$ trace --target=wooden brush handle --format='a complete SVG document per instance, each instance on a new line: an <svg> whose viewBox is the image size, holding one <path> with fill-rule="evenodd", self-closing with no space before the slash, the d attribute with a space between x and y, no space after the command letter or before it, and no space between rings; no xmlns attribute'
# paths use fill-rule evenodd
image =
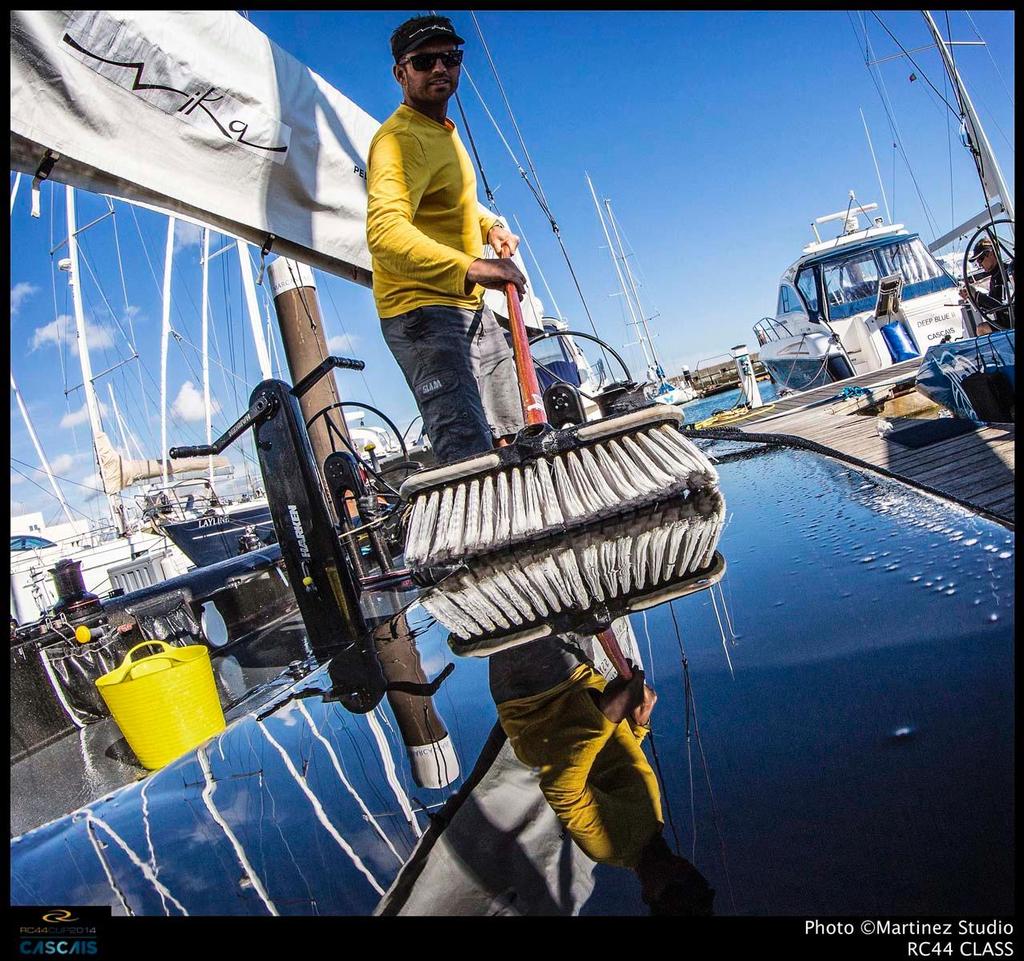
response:
<svg viewBox="0 0 1024 961"><path fill-rule="evenodd" d="M505 285L513 352L523 409L524 420L527 425L534 425L546 423L542 397L536 371L529 348L529 340L523 319L517 290L514 284L510 282ZM510 258L512 253L507 245L502 245L501 257Z"/></svg>
<svg viewBox="0 0 1024 961"><path fill-rule="evenodd" d="M622 652L613 629L610 627L595 635L620 676L627 681L632 678L633 674Z"/></svg>

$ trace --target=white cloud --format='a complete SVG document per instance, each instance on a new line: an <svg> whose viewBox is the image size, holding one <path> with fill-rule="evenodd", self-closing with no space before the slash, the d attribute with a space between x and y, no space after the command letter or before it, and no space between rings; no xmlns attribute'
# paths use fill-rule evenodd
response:
<svg viewBox="0 0 1024 961"><path fill-rule="evenodd" d="M12 316L16 314L25 300L31 296L38 292L39 288L31 283L25 282L20 282L11 287L11 306L10 310Z"/></svg>
<svg viewBox="0 0 1024 961"><path fill-rule="evenodd" d="M197 225L192 224L178 220L175 224L174 249L174 253L193 246L198 246L201 241L202 232L202 228Z"/></svg>
<svg viewBox="0 0 1024 961"><path fill-rule="evenodd" d="M74 319L65 313L49 324L36 328L33 333L31 348L34 351L47 344L59 345L68 343L74 355L78 356L78 342ZM94 323L87 328L90 350L105 348L114 344L112 329Z"/></svg>
<svg viewBox="0 0 1024 961"><path fill-rule="evenodd" d="M83 477L79 483L93 489L90 495L87 495L87 499L92 496L95 496L96 492L102 493L102 479L98 473L93 472Z"/></svg>
<svg viewBox="0 0 1024 961"><path fill-rule="evenodd" d="M54 458L50 462L51 470L56 475L61 475L67 472L73 465L78 455L63 453Z"/></svg>
<svg viewBox="0 0 1024 961"><path fill-rule="evenodd" d="M327 342L328 351L333 355L346 356L351 356L355 352L359 339L356 335L343 334L331 337Z"/></svg>
<svg viewBox="0 0 1024 961"><path fill-rule="evenodd" d="M74 427L88 422L89 416L87 406L83 403L82 407L77 410L67 413L61 418L60 427L66 429ZM107 406L101 401L97 399L101 416L105 416L109 410Z"/></svg>
<svg viewBox="0 0 1024 961"><path fill-rule="evenodd" d="M10 482L12 486L19 484L26 483L27 478L20 474L15 473L12 471L10 475Z"/></svg>
<svg viewBox="0 0 1024 961"><path fill-rule="evenodd" d="M188 379L183 384L171 408L171 413L186 421L205 421L205 407L202 392ZM220 409L219 403L211 395L211 413L216 414Z"/></svg>

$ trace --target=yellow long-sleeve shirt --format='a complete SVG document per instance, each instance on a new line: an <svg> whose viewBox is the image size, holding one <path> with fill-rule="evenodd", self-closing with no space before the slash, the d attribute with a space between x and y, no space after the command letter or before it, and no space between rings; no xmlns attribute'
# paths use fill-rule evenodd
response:
<svg viewBox="0 0 1024 961"><path fill-rule="evenodd" d="M606 680L586 664L581 664L566 681L542 693L497 704L499 719L519 760L540 771L540 787L551 807L582 850L596 862L625 867L637 867L643 847L663 825L659 787L640 745L647 729L623 721L616 724L604 716L592 698L591 690L604 690Z"/></svg>
<svg viewBox="0 0 1024 961"><path fill-rule="evenodd" d="M500 221L477 203L475 171L453 123L449 119L442 125L403 103L381 126L371 141L368 160L367 242L372 256L373 292L379 315L383 320L425 305L445 304L476 310L482 301L483 289L477 284L466 294L466 275L471 263L480 256L489 230Z"/></svg>

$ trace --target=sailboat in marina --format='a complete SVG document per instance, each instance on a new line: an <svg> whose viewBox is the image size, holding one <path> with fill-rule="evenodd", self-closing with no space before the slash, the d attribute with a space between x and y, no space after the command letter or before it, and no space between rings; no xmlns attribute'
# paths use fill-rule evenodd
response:
<svg viewBox="0 0 1024 961"><path fill-rule="evenodd" d="M65 872L54 870L48 839L57 837L62 850L90 850L75 881L78 901L110 905L120 913L189 914L188 901L225 913L370 913L425 832L423 804L410 799L409 784L440 791L461 777L457 746L431 700L452 666L429 682L404 614L416 594L407 572L395 569L379 524L360 523L395 493L382 478L369 496L362 486L373 465L333 446L348 417L334 419L324 448L311 421L341 405L333 386L325 403L313 398L335 366L361 369L362 361L319 355L325 344L311 265L367 286L370 260L365 241L365 156L377 122L234 13L53 12L17 12L12 18L12 168L36 178L148 205L170 217L189 217L236 240L255 244L273 289L293 386L273 377L268 362L239 419L211 443L194 447L199 468L252 429L278 542L115 597L99 598L74 576L65 577L60 613L12 632L12 761L15 900L54 899ZM228 724L223 731L140 782L140 770L98 698L94 682L143 642L207 647ZM529 770L518 764L519 785L511 794L491 788L484 805L533 828L538 791ZM140 892L116 880L122 866L108 863L106 849L132 852L137 842L124 816L143 826L150 856L144 872L155 883ZM165 495L178 450L164 420L160 454L141 470L159 475ZM186 808L211 831L196 858L181 855L195 841L195 826L177 816ZM277 879L284 903L267 879L265 858L292 865L297 876ZM366 775L366 754L377 757L395 812ZM121 452L109 472L126 482L139 468ZM358 831L345 831L338 814L354 802ZM559 855L550 864L551 884L564 883L566 863ZM375 550L372 567L358 556L367 540ZM314 772L305 753L312 745L322 767ZM324 831L328 847L300 838ZM467 888L477 887L472 871L462 867ZM300 904L291 894L304 887L309 897ZM166 300L161 345L168 345ZM324 775L342 786L323 791Z"/></svg>
<svg viewBox="0 0 1024 961"><path fill-rule="evenodd" d="M639 345L643 352L648 384L646 390L650 399L662 404L681 405L697 398L698 393L690 378L689 369L684 366L680 381L674 383L669 380L656 351L650 328L651 317L645 315L639 296L638 286L625 251L618 225L608 198L604 200L607 221L599 203L593 183L588 173L586 177L620 286L621 294L624 299L637 340L628 346ZM614 246L608 228L609 222L614 234Z"/></svg>
<svg viewBox="0 0 1024 961"><path fill-rule="evenodd" d="M231 463L224 457L195 458L182 461L145 457L120 412L109 380L110 409L106 412L120 436L121 450L116 450L103 423L92 365L89 330L83 306L79 252L80 234L97 223L78 229L74 187L63 188L66 213L68 256L59 261L60 270L67 275L75 328L75 344L80 366L96 478L108 516L98 524L72 518L11 375L21 414L66 520L65 525L45 525L40 515L12 516L11 617L19 623L32 622L56 602L48 572L58 560L74 559L80 566L86 589L98 593L134 590L276 541L266 501L256 490L233 500L218 494L216 475L231 474ZM209 236L204 243L203 310L203 381L207 436L210 430L207 279ZM165 329L161 369L161 434L166 438L168 405L166 372L170 286L165 282ZM171 219L164 272L170 276L174 231ZM131 343L129 362L145 363ZM115 212L113 201L107 197L110 215Z"/></svg>

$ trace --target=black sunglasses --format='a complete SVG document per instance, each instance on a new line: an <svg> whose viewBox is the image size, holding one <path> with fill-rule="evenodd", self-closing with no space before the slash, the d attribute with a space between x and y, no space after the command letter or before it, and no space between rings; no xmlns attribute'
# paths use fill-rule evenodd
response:
<svg viewBox="0 0 1024 961"><path fill-rule="evenodd" d="M460 49L450 51L438 53L424 53L412 55L400 61L399 64L410 63L416 71L423 72L431 70L439 57L446 68L456 67L462 63L464 51Z"/></svg>

